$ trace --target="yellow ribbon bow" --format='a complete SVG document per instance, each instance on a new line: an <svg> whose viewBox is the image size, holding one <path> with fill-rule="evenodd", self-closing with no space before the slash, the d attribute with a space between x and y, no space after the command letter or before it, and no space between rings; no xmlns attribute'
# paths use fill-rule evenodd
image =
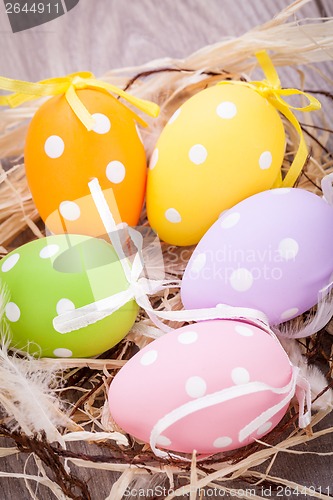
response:
<svg viewBox="0 0 333 500"><path fill-rule="evenodd" d="M159 106L155 103L135 97L114 85L96 79L92 73L88 72L78 72L63 77L47 79L36 83L28 82L0 77L0 89L11 91L14 93L0 97L0 105L14 107L21 105L25 102L47 96L54 96L64 94L68 103L78 118L84 125L88 131L92 130L94 123L94 119L77 95L76 90L81 89L92 89L110 92L125 99L128 102L148 115L155 117L159 115ZM133 112L137 121L143 126L147 126L146 122L139 116Z"/></svg>
<svg viewBox="0 0 333 500"><path fill-rule="evenodd" d="M295 183L305 163L308 153L307 147L301 127L297 119L291 110L306 112L321 109L321 104L317 99L309 94L300 90L291 88L286 89L282 89L279 77L273 64L266 51L262 51L255 54L258 61L266 77L266 80L249 82L237 81L223 81L218 83L218 85L227 84L234 84L246 86L254 90L260 95L268 100L276 109L282 113L293 126L297 132L300 138L298 149L296 154L287 174L282 182L281 175L273 187L292 187ZM302 95L308 100L308 105L301 107L294 107L283 99L283 96Z"/></svg>

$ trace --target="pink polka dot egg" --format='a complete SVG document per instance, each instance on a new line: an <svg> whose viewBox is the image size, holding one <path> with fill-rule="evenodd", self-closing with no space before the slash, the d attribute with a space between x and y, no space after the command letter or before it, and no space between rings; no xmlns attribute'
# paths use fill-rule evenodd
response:
<svg viewBox="0 0 333 500"><path fill-rule="evenodd" d="M279 324L300 315L315 305L320 291L331 283L333 272L333 208L325 200L314 194L303 189L289 188L281 188L266 191L252 196L225 212L206 233L197 246L186 268L182 282L181 291L182 301L186 309L213 307L220 303L236 306L253 308L261 311L267 315L270 325Z"/></svg>
<svg viewBox="0 0 333 500"><path fill-rule="evenodd" d="M118 257L110 244L102 240L80 235L56 235L30 242L9 253L0 263L0 283L9 297L4 313L4 320L9 328L12 346L22 351L27 351L34 355L46 357L87 357L99 354L114 346L128 333L136 318L138 307L133 299L117 311L98 322L67 333L62 333L56 330L53 323L55 317L113 295L128 288L128 284Z"/></svg>
<svg viewBox="0 0 333 500"><path fill-rule="evenodd" d="M180 328L155 340L130 359L112 381L109 392L109 404L112 417L121 428L138 439L151 444L153 439L156 446L176 452L191 453L194 449L200 454L209 454L239 448L259 439L275 427L285 414L288 406L284 399L289 390L292 379L292 367L285 352L276 338L255 326L240 321L210 320ZM269 412L277 404L276 411Z"/></svg>

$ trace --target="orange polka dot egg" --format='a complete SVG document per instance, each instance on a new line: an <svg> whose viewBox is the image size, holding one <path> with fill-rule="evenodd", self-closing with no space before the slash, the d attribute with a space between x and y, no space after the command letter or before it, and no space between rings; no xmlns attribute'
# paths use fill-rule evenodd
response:
<svg viewBox="0 0 333 500"><path fill-rule="evenodd" d="M245 86L232 84L225 84L208 88L198 93L185 102L172 116L162 132L152 155L148 177L147 194L147 212L150 223L161 239L169 243L182 246L196 244L223 211L230 208L242 200L254 194L271 188L279 176L285 149L285 131L279 114L270 102L254 90Z"/></svg>
<svg viewBox="0 0 333 500"><path fill-rule="evenodd" d="M103 235L105 231L89 191L88 183L94 178L98 179L117 224L122 221L132 226L137 225L143 202L146 183L146 162L145 151L135 121L136 114L109 93L93 89L81 89L76 91L79 99L93 117L94 121L93 129L89 131L72 110L64 95L52 97L41 106L31 121L26 139L25 154L26 175L33 199L41 217L52 232L57 234L65 232L95 236Z"/></svg>

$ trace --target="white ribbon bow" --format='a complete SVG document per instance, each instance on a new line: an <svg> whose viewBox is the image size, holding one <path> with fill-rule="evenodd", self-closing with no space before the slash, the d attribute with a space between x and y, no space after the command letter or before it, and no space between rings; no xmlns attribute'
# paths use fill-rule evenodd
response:
<svg viewBox="0 0 333 500"><path fill-rule="evenodd" d="M219 304L215 308L175 311L156 311L151 306L148 295L155 295L159 292L169 288L180 288L181 280L154 280L141 277L144 266L143 251L143 239L141 234L132 228L128 227L129 235L137 250L132 266L124 253L119 236L118 230L127 226L123 224L117 226L111 212L97 178L88 183L93 199L110 240L118 256L129 285L126 290L71 311L56 316L53 321L54 328L61 333L67 333L95 323L112 314L130 301L134 299L140 307L144 309L155 325L165 332L173 330L159 320L160 319L179 322L200 321L218 319L234 319L243 320L270 332L267 318L265 314L252 308L242 308Z"/></svg>

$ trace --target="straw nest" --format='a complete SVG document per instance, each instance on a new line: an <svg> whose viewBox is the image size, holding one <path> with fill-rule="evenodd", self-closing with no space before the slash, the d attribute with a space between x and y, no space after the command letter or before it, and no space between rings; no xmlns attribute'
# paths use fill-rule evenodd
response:
<svg viewBox="0 0 333 500"><path fill-rule="evenodd" d="M332 383L332 330L330 326L305 340L284 342L285 347L291 356L300 357L311 380L320 379L319 388L314 388L314 413L310 427L304 430L297 428L297 409L292 403L286 416L276 429L259 442L229 453L216 455L199 462L194 454L188 462L175 459L162 460L153 455L148 445L139 443L116 427L109 413L107 398L108 388L115 374L136 351L162 334L141 311L132 330L120 344L96 359L39 359L23 358L9 351L4 339L1 347L0 435L10 438L0 452L2 457L21 452L32 454L39 472L32 476L23 471L6 475L24 479L31 498L37 498L30 485L36 482L48 487L57 498L91 499L89 487L77 473L70 473L71 465L92 470L97 474L106 471L119 472L120 477L110 492L109 499L121 499L129 484L143 487L163 484L169 492L165 497L169 499L184 495L192 500L200 497L200 490L209 487L225 493L238 490L239 498L247 497L244 484L256 490L255 498L261 498L259 485L300 489L304 496L312 491L292 480L292 470L288 481L270 474L272 464L279 453L302 453L294 448L333 432L333 427L315 426L330 412L332 401L329 387ZM305 0L299 0L268 23L237 38L206 47L183 60L158 60L143 66L110 71L102 78L142 98L150 99L160 104L162 113L142 134L149 157L160 130L178 106L196 92L223 79L250 79L256 67L255 52L264 49L269 51L286 87L291 86L281 67L288 67L288 78L298 83L297 87L307 90L307 76L315 71L318 84L313 91L323 103L323 108L315 117L305 114L299 118L309 147L309 155L297 185L320 194L320 179L333 169L333 159L329 149L333 132L326 118L325 105L333 96L326 91L328 79L314 64L328 60L333 47L333 19L286 23L287 19ZM0 110L0 254L4 255L21 244L44 235L44 230L26 183L23 160L23 146L29 122L40 102L29 102L19 109ZM180 279L193 248L179 249L162 244L166 274ZM176 310L182 308L178 290L171 290L151 299L155 308ZM285 123L288 140L283 169L289 167L298 144L298 138L290 125ZM42 422L23 393L26 382L32 387L44 414ZM72 441L85 441L88 453L73 452ZM315 492L316 498L327 498L323 492ZM312 367L319 363L323 376ZM142 225L148 225L143 212Z"/></svg>

